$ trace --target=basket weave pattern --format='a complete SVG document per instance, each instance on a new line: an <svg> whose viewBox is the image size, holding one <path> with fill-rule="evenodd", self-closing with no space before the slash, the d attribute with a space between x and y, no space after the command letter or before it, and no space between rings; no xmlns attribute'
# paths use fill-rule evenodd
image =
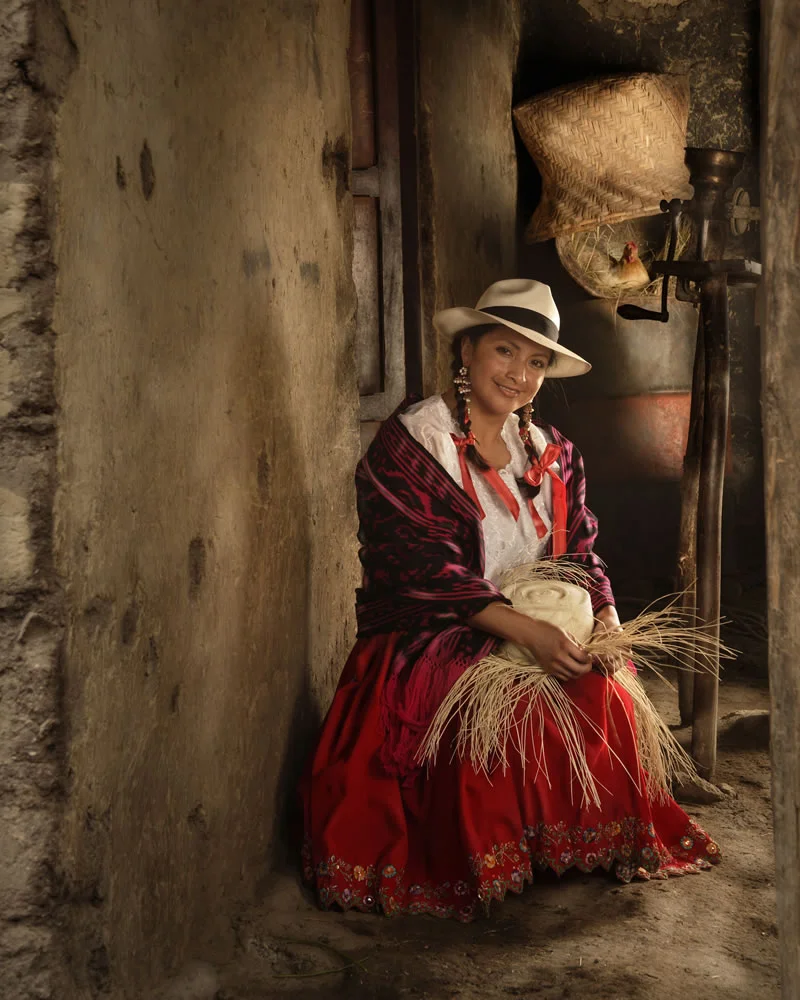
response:
<svg viewBox="0 0 800 1000"><path fill-rule="evenodd" d="M689 90L687 77L658 74L625 74L564 86L535 97L517 106L512 112L520 134L542 177L542 197L525 233L530 243L590 229L596 226L659 213L661 199L691 197L684 151L689 105Z"/></svg>

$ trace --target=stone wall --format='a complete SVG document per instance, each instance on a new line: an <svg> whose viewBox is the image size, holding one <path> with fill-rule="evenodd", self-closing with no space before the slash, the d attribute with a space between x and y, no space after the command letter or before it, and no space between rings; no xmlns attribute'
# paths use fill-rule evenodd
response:
<svg viewBox="0 0 800 1000"><path fill-rule="evenodd" d="M56 926L61 889L57 859L58 824L63 800L63 769L59 656L63 617L63 596L53 562L51 526L56 454L52 316L54 272L50 235L53 209L51 170L53 116L75 61L75 50L61 14L55 4L8 0L0 5L0 397L0 993L5 1000L63 995L62 964Z"/></svg>
<svg viewBox="0 0 800 1000"><path fill-rule="evenodd" d="M193 955L223 961L233 945L232 913L259 894L270 864L284 855L287 810L305 754L353 638L353 592L356 580L353 474L358 448L351 275L351 202L346 190L349 105L347 69L348 3L285 0L163 4L155 0L72 0L66 14L79 59L63 101L58 130L57 298L54 317L59 414L56 558L67 602L63 697L67 731L68 798L60 851L66 890L69 949L76 995L144 995L146 987Z"/></svg>
<svg viewBox="0 0 800 1000"><path fill-rule="evenodd" d="M424 370L426 394L441 389L450 379L450 344L441 344L432 329L431 318L437 310L456 305L473 305L490 282L516 275L516 229L517 171L511 115L512 84L519 37L519 0L440 0L420 4L419 67L420 216L422 259Z"/></svg>

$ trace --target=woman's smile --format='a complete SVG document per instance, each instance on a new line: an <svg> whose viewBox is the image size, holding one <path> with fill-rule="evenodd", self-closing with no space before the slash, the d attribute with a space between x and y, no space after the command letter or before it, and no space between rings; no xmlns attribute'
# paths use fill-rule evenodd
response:
<svg viewBox="0 0 800 1000"><path fill-rule="evenodd" d="M504 385L495 381L495 385L506 395L510 398L515 398L521 395L521 390L515 388L511 386Z"/></svg>

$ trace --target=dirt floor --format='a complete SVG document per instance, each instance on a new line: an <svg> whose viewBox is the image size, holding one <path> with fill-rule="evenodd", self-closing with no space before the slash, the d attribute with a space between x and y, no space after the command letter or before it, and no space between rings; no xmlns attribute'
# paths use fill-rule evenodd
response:
<svg viewBox="0 0 800 1000"><path fill-rule="evenodd" d="M269 1000L280 997L397 1000L404 998L487 1000L512 997L551 1000L566 998L656 998L660 1000L767 1000L778 997L769 761L762 739L754 737L747 748L721 747L717 781L731 786L723 802L685 808L718 839L725 860L713 872L667 880L623 885L604 873L543 876L520 896L495 905L491 917L466 926L428 916L384 918L356 913L323 913L300 885L294 872L277 875L264 904L239 922L240 955L232 965L217 969L197 963L163 994L171 1000ZM766 686L730 672L721 690L721 713L768 707ZM659 685L647 685L667 721L677 721L676 696Z"/></svg>

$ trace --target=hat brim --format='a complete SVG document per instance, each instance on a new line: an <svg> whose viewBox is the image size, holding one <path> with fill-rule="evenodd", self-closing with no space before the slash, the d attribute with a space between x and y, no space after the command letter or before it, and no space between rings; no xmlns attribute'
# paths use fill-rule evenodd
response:
<svg viewBox="0 0 800 1000"><path fill-rule="evenodd" d="M533 342L552 350L555 356L555 363L545 371L545 377L556 378L573 377L588 373L592 366L585 359L544 335L510 321L467 307L453 307L437 312L433 318L433 326L442 336L452 337L473 327L483 325L504 326L518 333Z"/></svg>

